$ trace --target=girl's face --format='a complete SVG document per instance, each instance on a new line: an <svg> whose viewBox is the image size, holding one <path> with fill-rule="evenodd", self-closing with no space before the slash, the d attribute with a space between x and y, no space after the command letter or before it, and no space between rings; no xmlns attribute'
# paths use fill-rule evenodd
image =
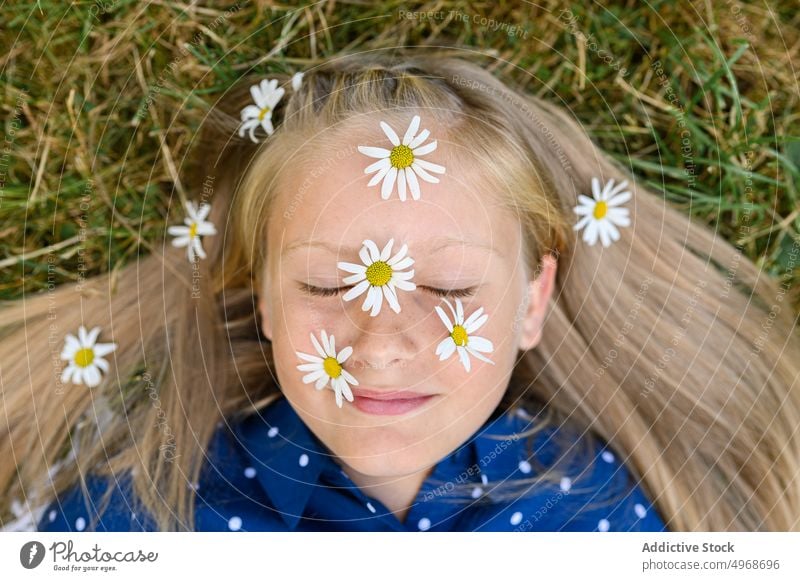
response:
<svg viewBox="0 0 800 581"><path fill-rule="evenodd" d="M369 476L402 476L429 468L464 442L488 419L506 390L519 349L530 349L537 341L552 284L556 261L546 259L535 281L528 281L522 255L520 223L510 211L502 209L481 179L480 167L457 166L442 155L443 145L425 159L447 166L438 184L421 181L422 199L400 201L396 192L387 200L381 199L380 185L370 187L363 169L374 161L358 152L354 145L374 143L380 131L353 141L345 158L321 149L314 161L287 174L271 212L268 228L266 277L259 301L264 334L271 339L278 379L282 390L304 422L327 447L353 470ZM355 285L341 282L349 273L336 267L339 261L361 264L359 252L365 239L373 240L380 250L393 238L392 256L406 243L416 290L397 290L400 313L391 310L385 299L377 317L361 309L366 293L347 302L341 297ZM441 362L435 348L450 335L434 308L437 304L450 313L437 289L454 293L447 297L453 305L459 293L466 317L482 306L489 319L473 334L491 340L495 351L485 354L494 364L471 357L471 371L467 372L456 353ZM354 350L343 366L359 383L352 387L356 400L338 407L331 384L319 391L312 383L304 383L297 352L318 355L308 335L320 337L322 329L334 337L337 352L349 345ZM431 397L412 409L376 414L374 400L360 400L359 389L385 393L406 390ZM345 287L326 296L313 289L332 289Z"/></svg>

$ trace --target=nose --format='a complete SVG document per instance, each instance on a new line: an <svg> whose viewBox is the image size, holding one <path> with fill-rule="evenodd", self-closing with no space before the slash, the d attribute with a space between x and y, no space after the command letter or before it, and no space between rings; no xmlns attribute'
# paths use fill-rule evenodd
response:
<svg viewBox="0 0 800 581"><path fill-rule="evenodd" d="M401 294L399 298L401 309L399 313L393 312L386 303L378 314L373 318L368 311L362 311L358 304L348 310L354 326L352 364L354 370L360 372L365 381L369 382L371 377L382 383L400 379L419 353L422 337L415 336L422 331L417 324L419 319L413 316L414 304Z"/></svg>

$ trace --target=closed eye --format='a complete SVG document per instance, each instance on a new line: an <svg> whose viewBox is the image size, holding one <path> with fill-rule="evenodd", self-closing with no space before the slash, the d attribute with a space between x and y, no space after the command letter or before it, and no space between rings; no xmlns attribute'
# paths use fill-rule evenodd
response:
<svg viewBox="0 0 800 581"><path fill-rule="evenodd" d="M469 287L461 289L441 289L422 285L418 285L417 289L424 289L438 296L463 297L470 296L474 294L477 288L476 286ZM300 287L302 291L314 296L334 296L343 291L349 290L353 286L337 287L317 287L304 283L300 283Z"/></svg>

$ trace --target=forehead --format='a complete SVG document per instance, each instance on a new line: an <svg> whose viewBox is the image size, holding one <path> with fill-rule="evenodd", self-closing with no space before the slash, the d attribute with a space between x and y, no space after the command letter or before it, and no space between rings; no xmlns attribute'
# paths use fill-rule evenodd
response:
<svg viewBox="0 0 800 581"><path fill-rule="evenodd" d="M358 249L363 239L372 239L380 246L391 238L400 244L407 243L418 255L447 247L461 247L465 250L483 247L508 252L518 244L520 223L502 201L501 187L494 187L484 168L460 155L457 145L446 142L431 131L431 139L437 139L439 146L424 158L446 167L437 184L420 180L421 198L414 201L408 193L406 201L399 201L396 184L390 199L381 199L381 182L371 187L367 185L374 174L365 174L364 169L376 160L358 152L357 144L392 148L375 121L374 130L360 131L332 145L308 144L281 174L279 190L271 213L268 231L270 254L280 251L280 257L309 241L324 242L348 252L353 248Z"/></svg>

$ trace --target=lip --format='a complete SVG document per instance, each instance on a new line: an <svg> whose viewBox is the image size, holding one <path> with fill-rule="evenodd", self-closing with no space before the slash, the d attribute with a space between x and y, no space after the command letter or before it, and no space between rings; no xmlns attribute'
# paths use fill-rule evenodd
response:
<svg viewBox="0 0 800 581"><path fill-rule="evenodd" d="M394 391L376 391L364 389L352 389L354 397L353 405L362 412L375 415L398 415L407 413L422 406L435 397L435 394L425 394L406 390Z"/></svg>

